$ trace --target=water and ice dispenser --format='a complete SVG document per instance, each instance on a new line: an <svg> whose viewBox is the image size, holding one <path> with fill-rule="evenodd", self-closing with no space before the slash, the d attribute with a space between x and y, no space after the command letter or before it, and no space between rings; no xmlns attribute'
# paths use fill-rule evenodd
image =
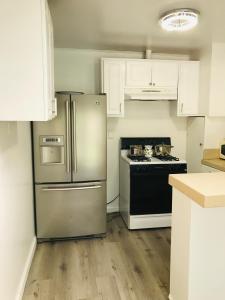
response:
<svg viewBox="0 0 225 300"><path fill-rule="evenodd" d="M65 149L64 142L64 136L40 136L40 152L41 156L40 160L42 165L62 164L64 164L64 153Z"/></svg>

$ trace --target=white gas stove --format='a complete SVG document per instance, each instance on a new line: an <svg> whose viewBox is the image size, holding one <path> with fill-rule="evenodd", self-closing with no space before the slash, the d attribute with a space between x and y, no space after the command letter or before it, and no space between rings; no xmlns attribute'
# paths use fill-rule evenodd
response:
<svg viewBox="0 0 225 300"><path fill-rule="evenodd" d="M186 173L187 171L187 165L185 160L181 160L173 156L161 157L153 157L149 159L145 157L129 157L129 149L131 145L155 145L163 143L170 145L170 138L121 138L120 178L120 214L127 225L128 229L135 229L161 227L167 227L171 226L172 196L172 189L168 182L169 174Z"/></svg>

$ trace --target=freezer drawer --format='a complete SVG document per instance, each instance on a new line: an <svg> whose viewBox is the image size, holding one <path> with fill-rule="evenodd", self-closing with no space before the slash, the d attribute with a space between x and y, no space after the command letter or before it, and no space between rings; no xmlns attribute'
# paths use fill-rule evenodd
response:
<svg viewBox="0 0 225 300"><path fill-rule="evenodd" d="M36 210L37 232L37 237L40 239L75 237L101 234L106 232L106 182L93 182L91 183L67 184L36 185Z"/></svg>

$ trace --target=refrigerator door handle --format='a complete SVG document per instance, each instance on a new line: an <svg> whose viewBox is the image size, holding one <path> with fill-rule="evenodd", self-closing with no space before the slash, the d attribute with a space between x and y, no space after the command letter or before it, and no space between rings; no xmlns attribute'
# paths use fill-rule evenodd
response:
<svg viewBox="0 0 225 300"><path fill-rule="evenodd" d="M76 137L76 103L74 99L72 102L72 103L73 120L72 121L72 146L73 162L73 168L75 173L77 173L77 154Z"/></svg>
<svg viewBox="0 0 225 300"><path fill-rule="evenodd" d="M65 188L61 187L63 188L43 188L42 191L64 191L79 190L95 189L103 188L102 187L101 185L92 185L88 186L81 186L75 187Z"/></svg>
<svg viewBox="0 0 225 300"><path fill-rule="evenodd" d="M70 123L69 114L70 116L69 111L69 100L67 100L66 103L66 163L67 173L70 173L70 157L69 159L70 155L70 136L69 132L70 128L69 130Z"/></svg>

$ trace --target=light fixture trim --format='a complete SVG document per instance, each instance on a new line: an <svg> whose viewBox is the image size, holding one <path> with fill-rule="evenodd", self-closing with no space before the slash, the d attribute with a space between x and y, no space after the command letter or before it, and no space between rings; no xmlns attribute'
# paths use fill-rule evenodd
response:
<svg viewBox="0 0 225 300"><path fill-rule="evenodd" d="M169 11L162 15L159 22L162 28L167 31L186 31L191 29L198 25L199 17L200 14L198 10L186 8L181 8L183 9L177 9Z"/></svg>

